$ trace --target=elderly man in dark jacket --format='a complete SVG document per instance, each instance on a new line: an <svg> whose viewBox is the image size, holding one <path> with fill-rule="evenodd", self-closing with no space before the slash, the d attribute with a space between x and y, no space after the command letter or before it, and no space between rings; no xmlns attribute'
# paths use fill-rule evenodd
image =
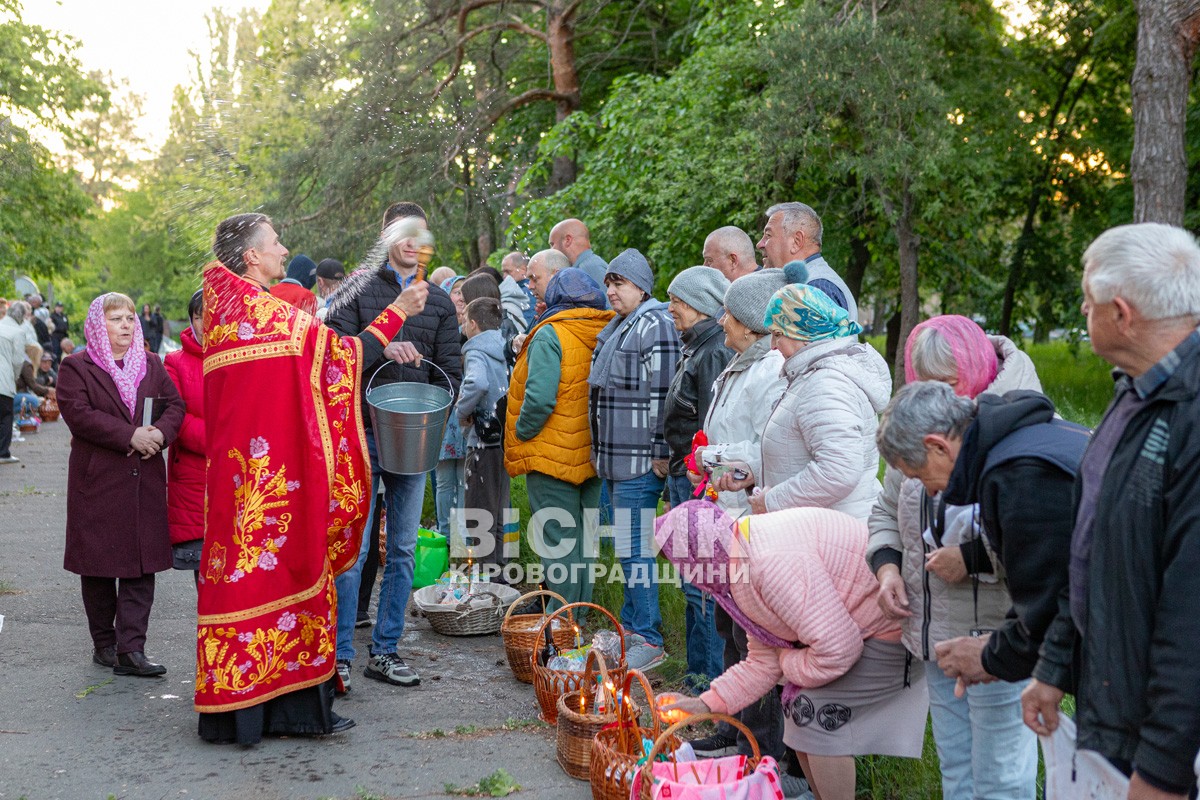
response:
<svg viewBox="0 0 1200 800"><path fill-rule="evenodd" d="M681 356L667 395L664 416L664 435L670 450L667 484L667 500L673 506L691 499L694 490L688 479L684 459L691 453L693 437L703 424L713 397L713 383L735 354L724 344L724 332L718 320L723 311L722 302L730 283L718 269L697 265L684 270L673 279L668 288L668 310L681 339ZM723 672L724 643L717 633L714 621L715 603L686 581L683 586L687 602L685 621L688 674L711 681Z"/></svg>
<svg viewBox="0 0 1200 800"><path fill-rule="evenodd" d="M977 548L963 548L979 555L965 560L966 573L973 581L993 571L992 558L1003 568L1013 602L1005 622L995 630L984 630L936 644L939 667L966 685L998 679L1013 682L1029 679L1038 658L1038 651L1048 630L1071 625L1061 610L1059 599L1067 584L1067 569L1072 519L1070 500L1074 477L1089 435L1086 428L1054 418L1053 402L1036 391L1013 391L1001 396L981 395L976 403L955 394L953 388L941 381L912 383L900 390L883 413L877 437L881 455L891 466L922 481L930 494L943 493L930 516L930 530L936 540L943 535L945 505L964 506L978 505L984 535ZM1061 688L1070 690L1069 675L1063 675Z"/></svg>
<svg viewBox="0 0 1200 800"><path fill-rule="evenodd" d="M382 478L385 489L387 559L380 590L379 610L372 637L370 661L364 672L365 676L395 685L410 686L419 684L419 675L397 654L397 644L404 631L406 605L412 588L416 543L426 481L426 475L399 475L381 471L373 431L368 427L367 436L373 479L371 490L372 506L368 519L373 517L377 481ZM462 362L456 310L447 293L431 284L424 311L405 322L401 331L374 363L363 365L364 423L371 422L364 397L367 386L400 381L439 385L453 393L462 376ZM405 236L392 244L383 265L365 265L349 275L332 299L325 323L342 335L355 335L363 331L392 300L415 279L419 264L416 236ZM368 538L364 537L363 551L356 565L337 578L338 608L337 667L344 686L349 687L351 665L355 652L352 644L361 574ZM414 218L418 228L425 229L425 213L418 204L402 202L388 207L383 222L384 229L401 218ZM399 364L374 374L390 360Z"/></svg>
<svg viewBox="0 0 1200 800"><path fill-rule="evenodd" d="M1129 799L1196 797L1194 765L1200 742L1200 444L1200 247L1187 231L1156 223L1115 227L1098 237L1084 254L1083 307L1094 352L1118 368L1115 395L1084 456L1075 490L1076 513L1071 548L1069 611L1080 636L1048 635L1032 684L1023 695L1026 722L1041 734L1055 729L1062 693L1055 688L1057 677L1078 668L1077 711L1078 747L1099 752L1130 777Z"/></svg>

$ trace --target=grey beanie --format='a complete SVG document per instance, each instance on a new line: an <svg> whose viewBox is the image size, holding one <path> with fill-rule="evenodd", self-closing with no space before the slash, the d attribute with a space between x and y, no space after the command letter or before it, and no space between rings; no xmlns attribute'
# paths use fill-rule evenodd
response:
<svg viewBox="0 0 1200 800"><path fill-rule="evenodd" d="M654 287L654 275L647 260L637 249L629 248L617 255L609 264L606 271L606 275L611 274L616 275L632 283L641 289L647 294L652 295Z"/></svg>
<svg viewBox="0 0 1200 800"><path fill-rule="evenodd" d="M724 299L724 306L727 312L753 332L760 334L769 333L764 324L764 318L768 304L775 293L790 283L782 269L774 268L765 268L738 278L730 284Z"/></svg>
<svg viewBox="0 0 1200 800"><path fill-rule="evenodd" d="M714 318L720 315L725 295L730 286L728 279L717 269L704 266L694 266L681 271L671 282L668 288L668 293L678 298L706 316Z"/></svg>

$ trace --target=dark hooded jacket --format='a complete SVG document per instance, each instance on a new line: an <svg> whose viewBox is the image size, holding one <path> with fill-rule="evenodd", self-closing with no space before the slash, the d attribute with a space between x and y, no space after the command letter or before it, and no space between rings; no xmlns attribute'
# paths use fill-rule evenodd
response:
<svg viewBox="0 0 1200 800"><path fill-rule="evenodd" d="M1063 614L1059 598L1066 595L1073 516L1072 503L1073 481L1090 433L1081 426L1054 419L1054 406L1048 398L1035 391L1012 391L1002 396L980 395L977 417L964 434L960 451L943 497L948 504L962 506L978 503L988 546L1004 567L1013 604L1003 624L992 633L982 655L983 668L990 674L1007 682L1029 678L1037 662L1039 648L1051 626L1073 627L1068 614Z"/></svg>
<svg viewBox="0 0 1200 800"><path fill-rule="evenodd" d="M717 320L705 318L681 334L682 351L679 363L667 395L665 408L664 435L670 450L670 475L681 476L687 472L683 460L691 452L693 435L701 428L713 398L713 383L732 359L735 353L724 345L724 332Z"/></svg>
<svg viewBox="0 0 1200 800"><path fill-rule="evenodd" d="M424 383L442 387L454 394L462 377L461 339L455 307L446 292L431 283L425 307L421 313L407 320L393 341L411 341L424 358L420 364L393 365L380 371L372 384L376 386L399 381ZM397 274L385 263L366 276L358 276L359 269L347 279L334 297L326 321L327 325L342 336L356 336L366 329L383 310L397 298L401 291ZM370 428L370 417L365 399L368 384L376 371L389 362L382 356L363 367L362 380L364 396L363 409L364 425ZM443 372L449 376L449 386ZM365 278L360 285L359 278Z"/></svg>

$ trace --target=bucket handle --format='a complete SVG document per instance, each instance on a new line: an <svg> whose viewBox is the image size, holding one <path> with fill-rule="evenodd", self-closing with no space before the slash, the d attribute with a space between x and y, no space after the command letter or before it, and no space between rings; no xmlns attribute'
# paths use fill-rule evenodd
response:
<svg viewBox="0 0 1200 800"><path fill-rule="evenodd" d="M422 358L418 364L425 362L439 371L445 378L450 388L449 392L452 398L451 403L452 406L457 403L457 395L458 391L446 372L431 359ZM366 397L370 396L374 379L380 371L388 366L393 364L401 366L398 362L393 361L390 359L385 359L383 364L378 367L372 374L366 386Z"/></svg>

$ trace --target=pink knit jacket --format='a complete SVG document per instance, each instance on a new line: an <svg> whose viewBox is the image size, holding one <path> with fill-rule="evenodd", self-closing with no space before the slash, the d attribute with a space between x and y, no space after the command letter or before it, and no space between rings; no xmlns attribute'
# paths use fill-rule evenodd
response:
<svg viewBox="0 0 1200 800"><path fill-rule="evenodd" d="M731 553L735 565L748 567L748 577L731 585L733 599L747 616L781 638L808 646L788 649L769 647L750 636L747 658L717 678L700 698L714 711L734 714L762 697L783 678L803 688L820 687L845 674L859 660L865 638L900 641L900 624L885 618L877 603L879 585L864 559L868 533L866 523L839 512L813 509L789 509L751 517L749 541L736 533Z"/></svg>

